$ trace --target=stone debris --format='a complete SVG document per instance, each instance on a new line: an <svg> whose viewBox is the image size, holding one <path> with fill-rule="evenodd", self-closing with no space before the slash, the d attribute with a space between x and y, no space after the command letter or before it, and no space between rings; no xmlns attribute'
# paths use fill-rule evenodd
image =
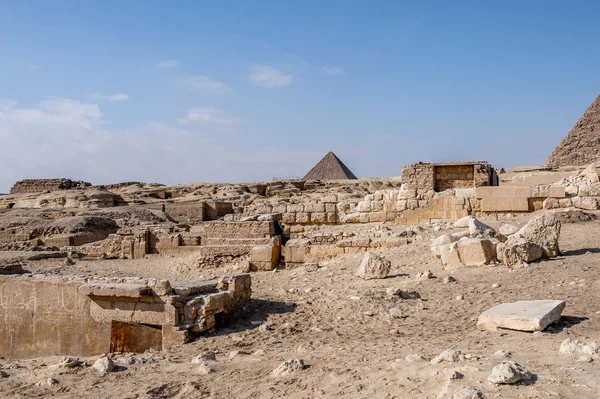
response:
<svg viewBox="0 0 600 399"><path fill-rule="evenodd" d="M107 356L102 356L94 362L92 368L101 373L106 373L110 372L114 370L116 366L115 365L111 358Z"/></svg>
<svg viewBox="0 0 600 399"><path fill-rule="evenodd" d="M448 283L452 283L457 281L455 277L451 275L448 276L447 276L443 279L443 283L448 284Z"/></svg>
<svg viewBox="0 0 600 399"><path fill-rule="evenodd" d="M532 378L532 374L524 367L517 363L513 361L504 361L499 365L495 366L492 370L492 372L487 378L491 383L498 384L513 384L517 383L521 381L527 381Z"/></svg>
<svg viewBox="0 0 600 399"><path fill-rule="evenodd" d="M452 363L458 362L461 358L461 352L456 350L445 350L435 357L430 361L433 364L437 364L445 362Z"/></svg>
<svg viewBox="0 0 600 399"><path fill-rule="evenodd" d="M469 234L471 238L483 235L489 236L490 235L495 235L496 231L490 226L476 219L475 217L471 216L468 221Z"/></svg>
<svg viewBox="0 0 600 399"><path fill-rule="evenodd" d="M549 214L533 218L515 234L511 236L507 242L499 244L497 250L499 260L509 267L519 266L543 258L551 258L559 255L559 239L561 227L560 221L553 215Z"/></svg>
<svg viewBox="0 0 600 399"><path fill-rule="evenodd" d="M422 280L426 280L434 278L434 277L433 273L429 270L426 270L422 272L418 274L417 273L416 279L421 281Z"/></svg>
<svg viewBox="0 0 600 399"><path fill-rule="evenodd" d="M369 252L367 252L364 257L356 273L357 276L362 278L366 280L373 279L382 279L386 278L389 273L391 269L391 262L388 260L382 257Z"/></svg>
<svg viewBox="0 0 600 399"><path fill-rule="evenodd" d="M501 235L505 236L509 236L516 233L519 229L519 227L511 224L503 224L499 227L498 231Z"/></svg>
<svg viewBox="0 0 600 399"><path fill-rule="evenodd" d="M197 369L199 375L207 375L215 372L215 370L209 366L205 364L200 364Z"/></svg>
<svg viewBox="0 0 600 399"><path fill-rule="evenodd" d="M535 331L542 331L550 324L559 320L566 305L564 301L558 300L534 300L532 301L519 301L512 303L506 303L498 305L482 313L477 322L477 328L481 330L487 330L494 331L500 329L507 329L532 332Z"/></svg>
<svg viewBox="0 0 600 399"><path fill-rule="evenodd" d="M210 351L205 351L193 358L191 362L193 364L203 364L207 362L214 361L216 361L216 355L214 352Z"/></svg>
<svg viewBox="0 0 600 399"><path fill-rule="evenodd" d="M465 217L458 219L453 225L454 227L459 228L468 228L469 226L469 222L471 218L471 216L465 216Z"/></svg>
<svg viewBox="0 0 600 399"><path fill-rule="evenodd" d="M421 299L421 297L418 291L414 290L404 290L400 288L396 288L390 287L386 289L386 294L391 297L399 297L403 299Z"/></svg>
<svg viewBox="0 0 600 399"><path fill-rule="evenodd" d="M58 367L63 368L73 368L82 366L82 362L78 358L70 357L63 357L57 364Z"/></svg>
<svg viewBox="0 0 600 399"><path fill-rule="evenodd" d="M407 362L412 363L410 362L423 361L428 361L424 357L418 354L409 354L403 359Z"/></svg>
<svg viewBox="0 0 600 399"><path fill-rule="evenodd" d="M4 371L2 370L0 370L0 379L8 378L10 375Z"/></svg>
<svg viewBox="0 0 600 399"><path fill-rule="evenodd" d="M48 387L53 386L59 384L59 382L57 379L50 377L37 381L35 385L38 387Z"/></svg>
<svg viewBox="0 0 600 399"><path fill-rule="evenodd" d="M273 376L285 376L302 370L306 367L302 359L294 358L283 362L272 372Z"/></svg>
<svg viewBox="0 0 600 399"><path fill-rule="evenodd" d="M600 345L594 342L587 344L579 340L575 340L571 338L566 338L561 344L559 349L559 353L566 355L574 355L578 354L583 355L592 356L593 359L598 358L598 352L600 352Z"/></svg>
<svg viewBox="0 0 600 399"><path fill-rule="evenodd" d="M404 315L401 309L394 307L389 310L389 315L393 318L403 318L408 316Z"/></svg>

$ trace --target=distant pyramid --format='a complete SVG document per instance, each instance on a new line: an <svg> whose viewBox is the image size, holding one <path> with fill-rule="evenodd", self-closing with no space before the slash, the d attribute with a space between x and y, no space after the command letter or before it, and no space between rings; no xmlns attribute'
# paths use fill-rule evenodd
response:
<svg viewBox="0 0 600 399"><path fill-rule="evenodd" d="M570 131L546 161L545 166L549 167L572 166L586 165L591 163L600 162L600 94L585 112L581 118Z"/></svg>
<svg viewBox="0 0 600 399"><path fill-rule="evenodd" d="M333 152L329 152L326 156L313 167L304 177L305 180L339 180L358 179Z"/></svg>

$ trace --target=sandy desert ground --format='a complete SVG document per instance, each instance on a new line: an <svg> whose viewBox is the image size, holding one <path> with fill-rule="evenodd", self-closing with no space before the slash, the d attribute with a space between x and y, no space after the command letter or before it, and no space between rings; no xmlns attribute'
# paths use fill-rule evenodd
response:
<svg viewBox="0 0 600 399"><path fill-rule="evenodd" d="M0 398L54 397L59 398L391 398L450 398L457 389L456 398L600 398L599 362L559 353L561 342L570 337L587 343L600 342L600 240L600 220L582 221L575 216L575 223L563 221L560 243L562 254L558 258L536 262L525 268L509 269L500 264L446 271L438 259L432 258L429 248L431 238L443 233L428 226L410 245L378 252L392 261L392 270L387 279L365 281L353 275L361 260L361 255L341 256L322 263L316 271L297 269L253 273L253 297L244 316L186 345L160 353L115 356L117 371L102 375L90 367L57 368L59 357L24 360L0 359L5 378L0 378ZM208 270L187 269L175 257L155 257L141 260L78 261L73 266L64 266L59 258L30 262L25 269L57 274L144 276L186 280L209 279L229 271L228 267ZM541 333L510 331L479 331L475 325L480 312L500 303L529 299L563 299L567 304L562 319ZM514 385L494 385L486 381L493 367L507 357L526 367L535 375L531 381ZM284 361L293 358L303 359L306 369L281 377L272 376L272 371ZM216 360L209 365L213 372L206 374L190 360L204 351L216 352ZM446 349L459 350L463 355L459 361L433 364L429 361ZM417 290L422 299L404 299L389 296L385 290L391 287ZM522 226L533 214L484 221L496 228L503 220ZM485 396L459 396L461 387L472 387ZM435 278L418 279L417 274L429 269ZM390 317L390 308L400 309L402 317ZM455 276L456 282L445 282L447 276ZM91 365L96 358L82 359Z"/></svg>

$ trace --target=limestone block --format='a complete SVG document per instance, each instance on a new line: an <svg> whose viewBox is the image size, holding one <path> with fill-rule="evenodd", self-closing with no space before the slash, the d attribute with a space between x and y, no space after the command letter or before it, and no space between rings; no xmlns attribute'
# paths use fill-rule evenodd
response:
<svg viewBox="0 0 600 399"><path fill-rule="evenodd" d="M562 208L568 208L572 206L572 202L570 198L563 198L559 199L559 207Z"/></svg>
<svg viewBox="0 0 600 399"><path fill-rule="evenodd" d="M310 217L309 213L301 212L303 213L297 213L296 216L296 223L309 223L310 221Z"/></svg>
<svg viewBox="0 0 600 399"><path fill-rule="evenodd" d="M371 201L371 208L372 212L382 212L383 210L383 201L381 200Z"/></svg>
<svg viewBox="0 0 600 399"><path fill-rule="evenodd" d="M287 212L292 213L297 213L302 212L304 211L304 207L303 204L288 204L287 207Z"/></svg>
<svg viewBox="0 0 600 399"><path fill-rule="evenodd" d="M416 189L402 188L404 189L399 190L397 196L398 199L415 199L417 195Z"/></svg>
<svg viewBox="0 0 600 399"><path fill-rule="evenodd" d="M452 268L459 268L464 266L460 258L459 251L458 253L457 243L450 243L452 244L443 245L439 247L440 253L440 257L443 265Z"/></svg>
<svg viewBox="0 0 600 399"><path fill-rule="evenodd" d="M397 212L401 212L407 209L407 201L405 200L398 200L396 204L396 210Z"/></svg>
<svg viewBox="0 0 600 399"><path fill-rule="evenodd" d="M283 223L295 223L296 221L296 214L294 213L285 213L283 214L282 215L282 219L281 219Z"/></svg>
<svg viewBox="0 0 600 399"><path fill-rule="evenodd" d="M559 200L555 198L548 198L544 200L543 204L543 208L546 209L555 209L560 208Z"/></svg>
<svg viewBox="0 0 600 399"><path fill-rule="evenodd" d="M370 221L370 213L361 213L360 216L360 223L369 223Z"/></svg>
<svg viewBox="0 0 600 399"><path fill-rule="evenodd" d="M284 258L286 263L304 263L305 259L306 251L307 246L286 245L284 251Z"/></svg>
<svg viewBox="0 0 600 399"><path fill-rule="evenodd" d="M533 217L526 225L521 228L517 234L521 234L527 240L539 245L542 249L544 256L548 258L558 256L559 252L559 244L558 244L561 228L561 223L555 216L550 214Z"/></svg>
<svg viewBox="0 0 600 399"><path fill-rule="evenodd" d="M572 185L565 187L565 193L570 196L577 196L579 193L579 186L575 185Z"/></svg>
<svg viewBox="0 0 600 399"><path fill-rule="evenodd" d="M384 258L371 253L367 252L364 257L356 273L357 276L362 278L366 280L373 279L382 279L386 277L389 273L391 269L391 262Z"/></svg>
<svg viewBox="0 0 600 399"><path fill-rule="evenodd" d="M466 266L480 266L488 264L493 260L496 259L496 247L489 239L468 238L464 238L458 241L457 246L458 251L461 262Z"/></svg>
<svg viewBox="0 0 600 399"><path fill-rule="evenodd" d="M416 200L410 199L412 200L408 200L407 204L407 208L411 210L413 210L419 207L419 202Z"/></svg>
<svg viewBox="0 0 600 399"><path fill-rule="evenodd" d="M573 197L572 200L572 205L577 208L579 209L590 210L597 210L598 208L598 202L596 198L590 197Z"/></svg>
<svg viewBox="0 0 600 399"><path fill-rule="evenodd" d="M419 200L418 203L418 207L421 208L427 208L429 205L429 201L427 200Z"/></svg>
<svg viewBox="0 0 600 399"><path fill-rule="evenodd" d="M590 185L584 184L582 185L580 185L578 191L579 191L578 195L583 197L590 196Z"/></svg>
<svg viewBox="0 0 600 399"><path fill-rule="evenodd" d="M477 324L478 329L483 330L490 330L507 329L523 331L542 331L550 324L559 320L565 307L565 301L559 300L533 300L531 301L519 301L512 303L506 303L498 305L482 313L479 317Z"/></svg>
<svg viewBox="0 0 600 399"><path fill-rule="evenodd" d="M322 200L325 203L337 203L338 201L338 195L336 194L331 194L324 196Z"/></svg>
<svg viewBox="0 0 600 399"><path fill-rule="evenodd" d="M360 201L357 206L356 210L360 212L371 212L371 201L369 201L363 200L365 201Z"/></svg>
<svg viewBox="0 0 600 399"><path fill-rule="evenodd" d="M326 215L326 222L329 223L336 223L337 221L337 216L335 212L327 212Z"/></svg>
<svg viewBox="0 0 600 399"><path fill-rule="evenodd" d="M336 204L334 203L326 203L325 206L325 212L329 213L332 212L336 212Z"/></svg>
<svg viewBox="0 0 600 399"><path fill-rule="evenodd" d="M548 193L548 197L557 198L564 198L566 195L566 190L564 186L551 186Z"/></svg>
<svg viewBox="0 0 600 399"><path fill-rule="evenodd" d="M600 196L600 185L599 183L595 183L590 185L589 186L589 196L596 197Z"/></svg>
<svg viewBox="0 0 600 399"><path fill-rule="evenodd" d="M361 221L361 213L353 213L349 214L346 214L345 218L345 222L348 223L360 223Z"/></svg>
<svg viewBox="0 0 600 399"><path fill-rule="evenodd" d="M386 214L383 212L374 212L369 215L369 222L385 222L386 220Z"/></svg>
<svg viewBox="0 0 600 399"><path fill-rule="evenodd" d="M543 254L541 246L528 240L517 232L509 237L509 239L504 243L497 244L497 254L498 260L505 264L506 266L511 267L519 266L524 263L526 264L542 258Z"/></svg>
<svg viewBox="0 0 600 399"><path fill-rule="evenodd" d="M272 207L272 213L283 213L287 212L287 204L283 203L279 204L277 204Z"/></svg>
<svg viewBox="0 0 600 399"><path fill-rule="evenodd" d="M381 191L376 191L373 195L373 200L378 201L382 201L383 199L383 192Z"/></svg>
<svg viewBox="0 0 600 399"><path fill-rule="evenodd" d="M314 223L326 223L327 219L327 214L324 212L313 212L315 213L311 213L310 218L311 222Z"/></svg>
<svg viewBox="0 0 600 399"><path fill-rule="evenodd" d="M447 234L444 234L432 240L430 245L430 249L434 257L441 257L440 251L440 247L450 244L459 240L461 238Z"/></svg>
<svg viewBox="0 0 600 399"><path fill-rule="evenodd" d="M505 236L509 236L516 233L519 229L519 227L511 224L507 224L505 223L500 226L498 232L499 230L499 233Z"/></svg>

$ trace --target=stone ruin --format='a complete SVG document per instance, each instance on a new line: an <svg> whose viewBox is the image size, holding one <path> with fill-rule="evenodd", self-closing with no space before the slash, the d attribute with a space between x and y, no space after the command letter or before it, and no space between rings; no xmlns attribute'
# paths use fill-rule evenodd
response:
<svg viewBox="0 0 600 399"><path fill-rule="evenodd" d="M473 188L483 186L499 186L498 177L495 170L489 163L481 161L481 162L428 163L417 162L402 168L402 181L406 188L415 189L421 192L433 191L440 192L448 189Z"/></svg>
<svg viewBox="0 0 600 399"><path fill-rule="evenodd" d="M0 275L0 353L4 356L28 358L52 355L65 355L92 356L110 352L133 352L140 353L150 349L160 351L186 342L192 337L213 328L219 321L236 314L251 298L251 277L247 274L222 276L218 281L209 281L198 283L177 283L164 280L132 278L125 279L113 278L57 277L27 274L23 275Z"/></svg>
<svg viewBox="0 0 600 399"><path fill-rule="evenodd" d="M66 190L86 188L91 186L91 183L83 181L74 181L70 179L62 178L56 179L27 179L16 182L10 190L10 194L31 193L40 193L50 191Z"/></svg>

